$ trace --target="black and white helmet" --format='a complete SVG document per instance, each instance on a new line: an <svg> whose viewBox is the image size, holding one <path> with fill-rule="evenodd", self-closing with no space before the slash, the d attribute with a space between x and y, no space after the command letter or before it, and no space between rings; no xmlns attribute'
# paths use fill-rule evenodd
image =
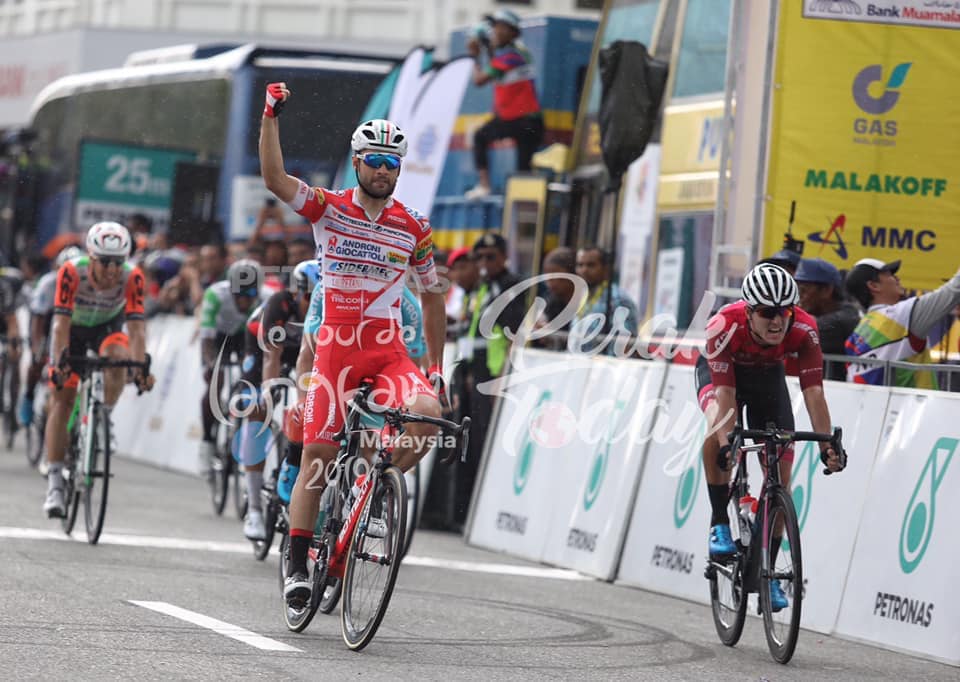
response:
<svg viewBox="0 0 960 682"><path fill-rule="evenodd" d="M130 256L132 240L126 227L118 223L110 221L97 222L89 228L86 238L86 247L89 254L95 256L114 257L119 256L125 259Z"/></svg>
<svg viewBox="0 0 960 682"><path fill-rule="evenodd" d="M744 278L741 288L742 299L751 307L761 306L778 307L783 307L797 304L799 300L798 288L794 279L786 270L779 266L769 263L761 263L752 268Z"/></svg>
<svg viewBox="0 0 960 682"><path fill-rule="evenodd" d="M393 153L402 158L406 155L408 143L405 133L394 122L384 119L373 119L365 122L358 126L351 137L351 148L356 155L366 151Z"/></svg>

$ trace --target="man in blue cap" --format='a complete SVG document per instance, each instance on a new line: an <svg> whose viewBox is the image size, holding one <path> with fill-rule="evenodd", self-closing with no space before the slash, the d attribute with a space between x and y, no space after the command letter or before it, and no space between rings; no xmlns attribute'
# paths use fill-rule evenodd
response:
<svg viewBox="0 0 960 682"><path fill-rule="evenodd" d="M788 271L791 275L795 274L802 258L800 252L785 248L758 262L760 263L770 263L778 266Z"/></svg>
<svg viewBox="0 0 960 682"><path fill-rule="evenodd" d="M822 259L801 259L794 277L799 287L800 307L814 316L817 322L822 352L826 354L845 354L844 344L859 322L860 314L856 307L843 296L840 273L834 265ZM829 362L825 363L825 378L841 381L845 381L846 373L845 363Z"/></svg>

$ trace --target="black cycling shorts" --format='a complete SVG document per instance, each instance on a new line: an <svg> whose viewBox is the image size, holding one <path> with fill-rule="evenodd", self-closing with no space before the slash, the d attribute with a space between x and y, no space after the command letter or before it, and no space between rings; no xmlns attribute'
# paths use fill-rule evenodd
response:
<svg viewBox="0 0 960 682"><path fill-rule="evenodd" d="M765 367L753 367L735 366L737 404L740 411L746 406L747 427L761 429L771 422L781 429L792 430L796 427L789 392L786 385L784 366L782 362L776 365ZM701 354L696 363L695 384L699 403L702 410L714 397L712 379L706 358Z"/></svg>

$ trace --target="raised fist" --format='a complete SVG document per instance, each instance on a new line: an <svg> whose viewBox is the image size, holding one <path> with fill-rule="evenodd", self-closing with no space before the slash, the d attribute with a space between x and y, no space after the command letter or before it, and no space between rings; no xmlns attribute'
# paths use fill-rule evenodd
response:
<svg viewBox="0 0 960 682"><path fill-rule="evenodd" d="M263 116L270 118L274 118L279 115L286 101L290 95L290 91L287 88L285 83L280 82L278 83L269 83L266 88L265 105Z"/></svg>

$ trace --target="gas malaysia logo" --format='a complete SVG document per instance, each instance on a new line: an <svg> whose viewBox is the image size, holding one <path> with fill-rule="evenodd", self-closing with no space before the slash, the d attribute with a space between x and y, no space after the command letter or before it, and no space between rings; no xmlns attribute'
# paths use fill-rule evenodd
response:
<svg viewBox="0 0 960 682"><path fill-rule="evenodd" d="M706 433L706 419L700 419L697 430L689 442L687 451L682 460L687 464L679 479L673 507L673 520L677 529L682 528L688 519L695 504L700 484L702 468L702 453L701 449Z"/></svg>
<svg viewBox="0 0 960 682"><path fill-rule="evenodd" d="M590 470L584 493L583 502L584 510L590 510L598 498L604 479L609 457L611 442L617 430L618 416L625 410L626 402L617 400L614 404L610 420L607 434L601 441Z"/></svg>
<svg viewBox="0 0 960 682"><path fill-rule="evenodd" d="M958 444L958 439L942 437L936 442L925 464L906 509L901 528L899 544L899 556L901 568L906 575L915 570L922 560L933 533L936 508L936 495L949 466Z"/></svg>
<svg viewBox="0 0 960 682"><path fill-rule="evenodd" d="M894 67L881 93L875 95L877 88L872 86L883 81L883 67L879 64L869 65L855 75L852 86L852 96L858 107L872 118L860 117L854 119L853 128L856 135L865 137L855 137L854 141L859 143L891 146L895 144L893 139L898 133L898 121L890 118L876 118L886 114L894 108L900 97L900 92L912 63L901 63Z"/></svg>

